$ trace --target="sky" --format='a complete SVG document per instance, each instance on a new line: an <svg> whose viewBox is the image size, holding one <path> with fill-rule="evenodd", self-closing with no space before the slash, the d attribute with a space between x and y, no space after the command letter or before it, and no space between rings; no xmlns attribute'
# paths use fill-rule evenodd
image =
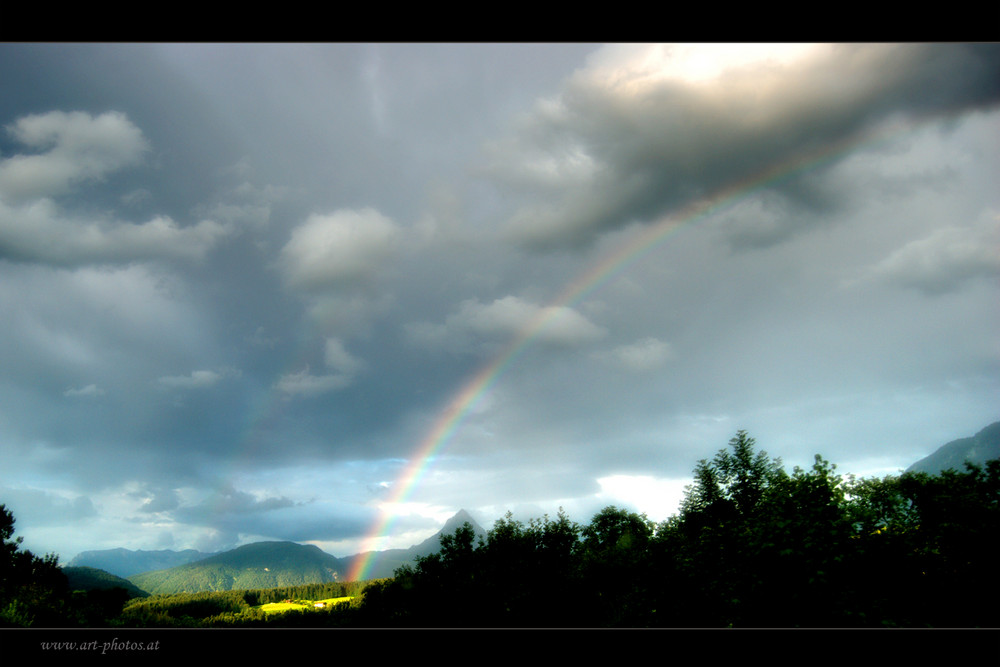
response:
<svg viewBox="0 0 1000 667"><path fill-rule="evenodd" d="M846 474L896 474L945 443L1000 420L1000 44L26 44L0 43L0 501L13 511L26 548L68 560L81 551L107 548L221 550L260 540L308 541L337 556L418 543L463 507L487 528L508 510L524 520L560 510L581 524L612 503L660 521L675 513L698 460L711 457L742 428L788 467L808 467L819 453Z"/></svg>

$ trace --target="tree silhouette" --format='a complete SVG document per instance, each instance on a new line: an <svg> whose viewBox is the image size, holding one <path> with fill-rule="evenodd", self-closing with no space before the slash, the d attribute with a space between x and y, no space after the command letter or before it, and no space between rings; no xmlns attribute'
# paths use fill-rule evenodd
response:
<svg viewBox="0 0 1000 667"><path fill-rule="evenodd" d="M57 626L66 624L68 589L67 579L59 567L57 557L51 554L40 558L29 551L21 548L22 537L13 538L15 518L5 505L0 504L0 578L0 626Z"/></svg>

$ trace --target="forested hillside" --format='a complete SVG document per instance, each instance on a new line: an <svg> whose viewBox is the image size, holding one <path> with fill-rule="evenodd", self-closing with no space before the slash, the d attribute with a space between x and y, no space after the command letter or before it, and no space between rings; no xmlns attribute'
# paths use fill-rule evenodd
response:
<svg viewBox="0 0 1000 667"><path fill-rule="evenodd" d="M129 581L101 569L88 567L76 567L68 566L62 568L62 572L66 575L69 588L74 591L106 590L116 588L121 588L127 592L130 597L147 597L149 593L139 588Z"/></svg>
<svg viewBox="0 0 1000 667"><path fill-rule="evenodd" d="M394 571L401 566L414 563L416 559L438 552L441 534L450 534L468 520L477 536L487 534L464 509L448 520L439 532L420 543L405 549L390 549L375 554L363 553L339 559L321 551L318 547L287 542L259 542L209 556L200 560L166 569L135 574L130 579L145 590L155 594L171 594L185 592L219 591L304 585L342 580L345 574L353 569L356 559L373 560L368 572L368 579L391 577Z"/></svg>
<svg viewBox="0 0 1000 667"><path fill-rule="evenodd" d="M142 573L129 578L135 585L153 594L274 588L337 581L345 564L339 559L324 552L314 545L302 545L291 542L258 542L240 547L205 559L166 570Z"/></svg>
<svg viewBox="0 0 1000 667"><path fill-rule="evenodd" d="M928 456L918 461L908 468L906 472L922 472L932 474L938 474L949 469L959 471L964 470L966 461L980 465L984 465L989 461L1000 457L1000 422L996 422L984 428L973 436L954 440L944 445Z"/></svg>

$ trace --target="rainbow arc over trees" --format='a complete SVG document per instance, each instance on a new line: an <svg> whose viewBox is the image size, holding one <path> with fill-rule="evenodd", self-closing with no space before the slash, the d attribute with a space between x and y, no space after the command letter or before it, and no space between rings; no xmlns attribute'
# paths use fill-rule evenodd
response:
<svg viewBox="0 0 1000 667"><path fill-rule="evenodd" d="M650 226L565 286L558 296L536 314L496 357L467 380L439 414L432 427L418 445L393 487L393 491L386 502L391 506L407 499L433 464L437 455L449 444L466 418L545 327L559 317L565 310L603 287L684 229L732 207L755 192L777 185L807 171L830 164L856 150L888 141L935 120L897 122L876 132L861 132L808 153L802 153L719 190L710 196L697 200ZM375 548L381 538L391 533L397 516L391 512L384 511L364 540L362 554L355 560L348 575L349 582L367 577L378 556Z"/></svg>

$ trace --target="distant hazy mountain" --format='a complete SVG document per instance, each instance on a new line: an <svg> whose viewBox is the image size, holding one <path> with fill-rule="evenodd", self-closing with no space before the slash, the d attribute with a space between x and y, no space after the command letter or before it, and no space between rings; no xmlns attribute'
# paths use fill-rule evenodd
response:
<svg viewBox="0 0 1000 667"><path fill-rule="evenodd" d="M965 471L964 461L970 461L979 465L983 465L990 460L1000 458L1000 422L996 422L983 429L973 436L955 440L944 445L933 453L910 466L906 472L925 472L931 474L937 474L949 468L961 472Z"/></svg>
<svg viewBox="0 0 1000 667"><path fill-rule="evenodd" d="M392 577L395 569L405 564L412 565L417 557L427 556L440 550L440 538L442 534L451 535L466 522L470 523L477 537L486 535L486 531L463 509L447 521L441 530L422 542L405 549L391 549L378 552L366 578L372 579ZM371 551L347 557L344 559L351 568L357 559L367 558L371 557Z"/></svg>
<svg viewBox="0 0 1000 667"><path fill-rule="evenodd" d="M336 581L345 570L343 561L324 552L314 545L303 545L292 542L258 542L220 553L198 561L167 569L133 575L128 578L140 588L154 594L245 589L262 589Z"/></svg>
<svg viewBox="0 0 1000 667"><path fill-rule="evenodd" d="M90 567L78 567L66 566L61 569L67 578L70 590L77 591L102 590L114 588L123 588L133 597L148 597L149 593L139 588L129 580L119 577L104 570Z"/></svg>
<svg viewBox="0 0 1000 667"><path fill-rule="evenodd" d="M203 559L215 555L215 552L207 553L189 549L181 551L166 550L148 551L141 550L135 551L122 548L88 551L80 553L68 563L68 567L88 567L100 569L120 577L126 577L143 572L170 568Z"/></svg>
<svg viewBox="0 0 1000 667"><path fill-rule="evenodd" d="M358 554L340 559L324 552L317 547L289 542L258 542L170 568L133 574L127 578L138 587L152 594L160 594L241 589L263 589L344 580L356 559L369 557L370 553ZM391 577L396 568L404 564L413 564L415 557L428 555L440 550L440 534L451 534L465 522L469 522L477 535L486 535L485 530L463 509L446 522L441 531L424 541L407 549L393 549L379 552L367 578Z"/></svg>

